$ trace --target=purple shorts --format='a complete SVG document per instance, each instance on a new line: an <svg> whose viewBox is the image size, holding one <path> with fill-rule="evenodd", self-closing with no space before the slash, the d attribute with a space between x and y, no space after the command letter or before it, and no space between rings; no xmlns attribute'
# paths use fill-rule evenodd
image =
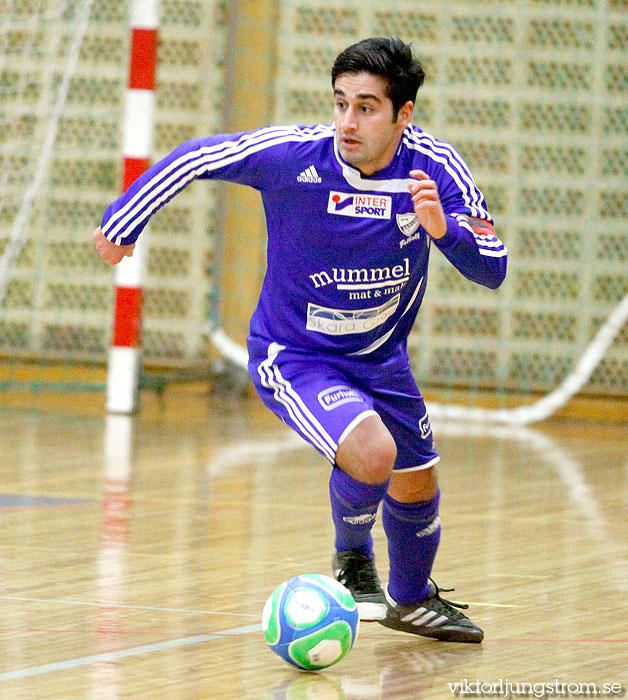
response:
<svg viewBox="0 0 628 700"><path fill-rule="evenodd" d="M359 358L312 355L292 350L275 342L255 336L248 336L249 370L258 393L267 407L324 455L333 465L338 446L357 424L370 415L378 415L394 438L397 448L396 471L412 471L426 468L437 463L440 459L434 448L432 433L425 405L407 362L401 362L395 367L366 363Z"/></svg>

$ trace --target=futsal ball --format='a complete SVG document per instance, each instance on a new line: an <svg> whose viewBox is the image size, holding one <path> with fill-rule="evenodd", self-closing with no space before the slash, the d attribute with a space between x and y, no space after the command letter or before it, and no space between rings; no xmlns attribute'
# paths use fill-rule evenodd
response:
<svg viewBox="0 0 628 700"><path fill-rule="evenodd" d="M359 620L356 602L348 589L336 580L328 576L313 574L306 574L291 578L278 586L268 599L263 610L262 625L265 638L272 651L294 667L307 670L319 670L337 663L349 653L358 634Z"/></svg>

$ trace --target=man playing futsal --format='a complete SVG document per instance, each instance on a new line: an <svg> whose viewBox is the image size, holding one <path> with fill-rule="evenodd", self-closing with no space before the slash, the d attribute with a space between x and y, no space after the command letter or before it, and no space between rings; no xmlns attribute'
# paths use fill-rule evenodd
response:
<svg viewBox="0 0 628 700"><path fill-rule="evenodd" d="M195 179L223 179L255 187L262 193L268 229L267 270L248 336L249 372L264 403L331 461L330 495L335 534L334 574L354 593L362 620L376 620L393 629L449 641L480 642L484 632L441 596L430 575L440 538L439 490L435 468L438 459L424 402L410 371L406 342L426 290L429 252L434 245L468 280L496 289L505 277L507 251L495 234L485 200L456 150L410 123L417 93L424 80L424 70L401 39L373 38L352 45L337 57L331 72L334 101L334 125L274 126L244 133L219 135L187 141L143 174L107 210L93 240L102 258L114 265L132 252L134 243L152 214ZM371 532L380 502L390 564L389 584L382 590L375 565Z"/></svg>

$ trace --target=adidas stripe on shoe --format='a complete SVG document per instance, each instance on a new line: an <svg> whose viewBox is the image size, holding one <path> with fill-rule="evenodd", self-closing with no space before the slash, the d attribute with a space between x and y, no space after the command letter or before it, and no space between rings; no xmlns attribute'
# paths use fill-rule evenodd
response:
<svg viewBox="0 0 628 700"><path fill-rule="evenodd" d="M400 631L436 639L442 641L480 643L484 635L483 631L456 608L465 608L469 606L454 603L441 598L439 588L434 582L430 580L430 594L427 599L415 605L405 606L397 604L386 590L387 613L385 619L379 621L383 626Z"/></svg>

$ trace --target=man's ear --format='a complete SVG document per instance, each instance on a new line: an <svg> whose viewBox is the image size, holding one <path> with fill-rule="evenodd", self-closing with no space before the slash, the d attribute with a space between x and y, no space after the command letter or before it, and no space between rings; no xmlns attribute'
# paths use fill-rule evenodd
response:
<svg viewBox="0 0 628 700"><path fill-rule="evenodd" d="M413 101L408 101L400 107L397 117L397 123L401 126L402 124L404 129L411 123L414 105Z"/></svg>

